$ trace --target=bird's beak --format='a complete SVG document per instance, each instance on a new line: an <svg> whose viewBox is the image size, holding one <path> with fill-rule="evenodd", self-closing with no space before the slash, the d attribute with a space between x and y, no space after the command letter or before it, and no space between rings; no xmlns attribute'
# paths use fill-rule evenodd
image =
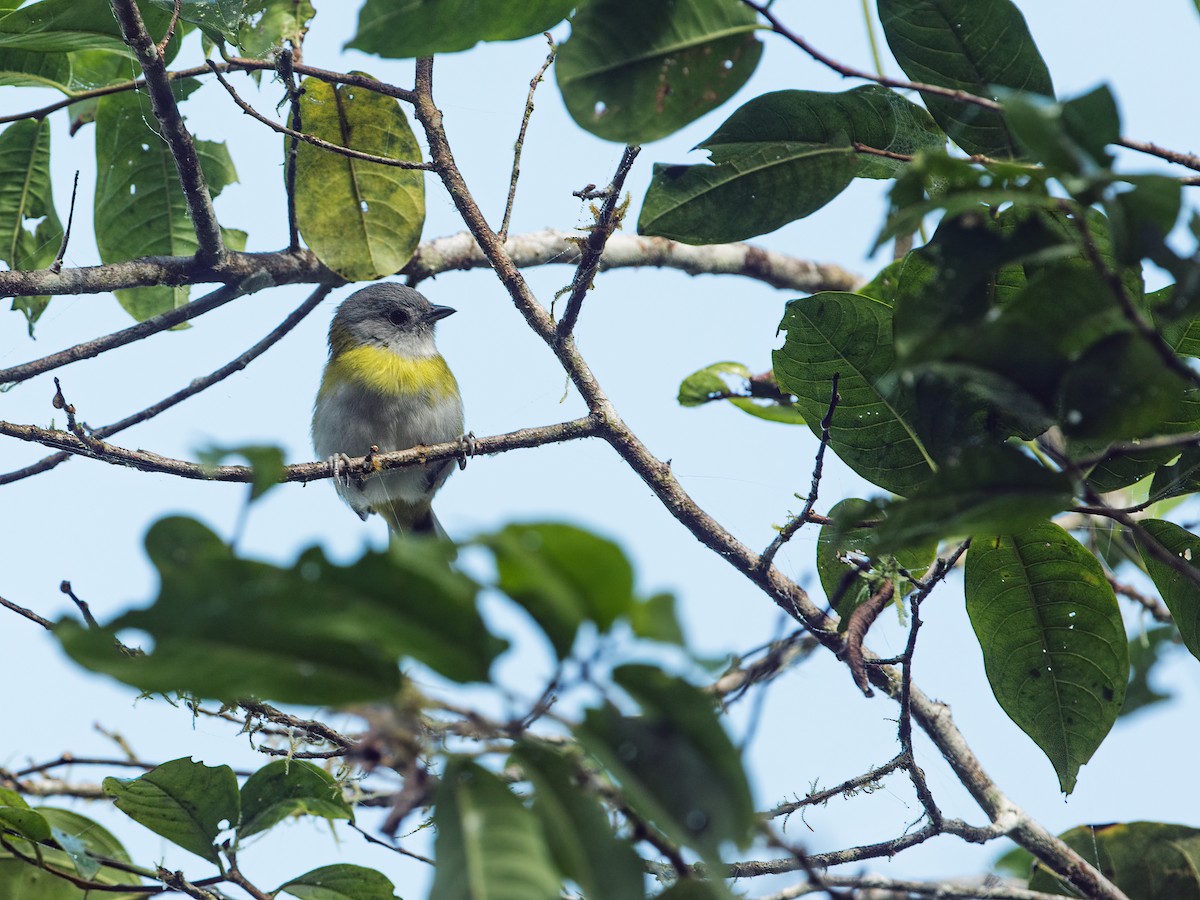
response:
<svg viewBox="0 0 1200 900"><path fill-rule="evenodd" d="M425 315L428 321L435 322L455 313L456 309L451 307L439 305L431 305L429 312Z"/></svg>

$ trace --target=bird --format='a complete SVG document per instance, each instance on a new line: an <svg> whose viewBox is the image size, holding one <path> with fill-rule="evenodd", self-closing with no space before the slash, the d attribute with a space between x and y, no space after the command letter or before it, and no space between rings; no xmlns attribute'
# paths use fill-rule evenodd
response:
<svg viewBox="0 0 1200 900"><path fill-rule="evenodd" d="M314 405L311 434L317 457L330 460L336 475L338 460L397 450L463 439L463 408L458 382L435 345L435 324L456 311L453 307L434 304L413 288L391 283L379 283L360 289L343 301L334 314L328 334L329 354ZM451 473L455 460L446 459L373 474L363 479L333 478L340 497L364 520L373 512L382 516L394 533L446 536L431 508L432 499Z"/></svg>

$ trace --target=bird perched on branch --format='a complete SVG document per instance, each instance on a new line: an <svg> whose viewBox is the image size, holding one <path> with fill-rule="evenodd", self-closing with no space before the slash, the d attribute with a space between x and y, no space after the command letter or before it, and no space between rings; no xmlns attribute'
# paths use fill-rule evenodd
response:
<svg viewBox="0 0 1200 900"><path fill-rule="evenodd" d="M329 356L313 410L312 441L318 457L335 460L368 455L374 446L384 452L452 441L463 437L462 403L457 381L435 346L435 323L456 311L451 307L435 305L414 289L382 282L359 290L341 303L329 329ZM380 514L395 532L445 536L430 507L434 495L449 476L455 460L447 459L370 475L364 479L334 479L339 494L364 520L371 511Z"/></svg>

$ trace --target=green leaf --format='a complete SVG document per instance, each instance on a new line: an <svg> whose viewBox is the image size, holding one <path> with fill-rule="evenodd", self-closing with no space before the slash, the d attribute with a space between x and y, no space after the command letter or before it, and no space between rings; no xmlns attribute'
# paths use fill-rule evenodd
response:
<svg viewBox="0 0 1200 900"><path fill-rule="evenodd" d="M893 91L878 85L864 85L839 93L796 90L782 90L760 95L741 106L709 137L697 146L727 154L736 152L746 145L760 146L770 151L785 152L788 146L797 143L827 144L842 136L850 142L899 154L913 155L922 150L943 148L947 139L925 110ZM903 170L905 162L860 152L855 177L886 179Z"/></svg>
<svg viewBox="0 0 1200 900"><path fill-rule="evenodd" d="M657 165L639 217L639 232L699 244L735 241L770 232L789 222L811 214L835 198L855 177L890 178L903 163L853 150L854 142L898 153L912 153L923 148L943 146L945 138L923 110L889 90L871 84L841 93L789 90L764 94L741 106L715 133L697 145L710 151L712 165L678 166Z"/></svg>
<svg viewBox="0 0 1200 900"><path fill-rule="evenodd" d="M235 43L234 39L240 27L252 11L250 0L181 0L179 15L180 19L198 26L211 38ZM174 10L176 0L149 0L153 4L169 14Z"/></svg>
<svg viewBox="0 0 1200 900"><path fill-rule="evenodd" d="M580 789L573 767L560 753L546 745L525 740L518 746L513 758L534 788L533 812L540 818L551 856L561 871L578 885L589 900L630 900L644 896L644 874L642 861L629 841L614 835L607 813L594 796Z"/></svg>
<svg viewBox="0 0 1200 900"><path fill-rule="evenodd" d="M11 806L0 806L0 829L12 831L31 841L39 842L49 840L51 836L50 826L43 816L31 809Z"/></svg>
<svg viewBox="0 0 1200 900"><path fill-rule="evenodd" d="M642 144L665 137L725 102L746 82L756 67L763 47L754 34L758 27L755 13L736 0L675 0L671 3L630 3L625 0L593 0L580 6L572 22L572 34L559 50L555 67L558 84L569 113L582 128L605 139L630 144Z"/></svg>
<svg viewBox="0 0 1200 900"><path fill-rule="evenodd" d="M240 795L241 820L237 827L239 842L252 835L269 829L284 819L296 815L313 815L331 820L338 819L354 820L354 810L344 798L341 787L332 776L316 766L303 760L276 760L253 773L241 788Z"/></svg>
<svg viewBox="0 0 1200 900"><path fill-rule="evenodd" d="M750 370L742 364L734 362L718 362L692 373L681 383L677 399L681 406L693 407L719 400L727 400L737 408L755 417L786 424L804 424L803 418L789 400L777 400L773 398L752 396L751 387L753 376Z"/></svg>
<svg viewBox="0 0 1200 900"><path fill-rule="evenodd" d="M1014 436L1024 440L1033 440L1054 424L1054 419L1042 404L1024 389L1000 374L976 366L959 363L932 362L904 369L893 378L881 379L880 386L890 393L902 383L913 399L915 431L934 460L953 460L985 444L999 442Z"/></svg>
<svg viewBox="0 0 1200 900"><path fill-rule="evenodd" d="M1200 447L1186 446L1172 466L1162 465L1155 470L1149 491L1149 498L1155 501L1192 494L1200 491ZM1155 454L1155 458L1161 459L1164 455L1168 461L1179 448L1166 448Z"/></svg>
<svg viewBox="0 0 1200 900"><path fill-rule="evenodd" d="M301 235L321 262L351 282L378 278L398 271L411 258L419 241L425 218L424 173L354 159L301 142L297 149L296 180L296 213ZM420 148L398 100L350 85L331 85L313 77L301 82L303 131L331 143L381 157L421 162Z"/></svg>
<svg viewBox="0 0 1200 900"><path fill-rule="evenodd" d="M153 606L119 615L104 629L86 629L69 619L58 622L55 632L75 661L148 691L185 691L222 699L250 696L314 705L343 703L390 697L401 685L396 658L407 655L455 681L487 680L489 666L505 645L487 631L475 606L476 584L448 567L445 547L429 541L396 541L386 553L369 553L347 567L332 565L318 548L307 550L290 569L238 557L213 533L194 519L168 518L155 524L146 538L149 557L161 573L161 593ZM110 634L123 629L142 629L154 640L154 653L132 655L114 650Z"/></svg>
<svg viewBox="0 0 1200 900"><path fill-rule="evenodd" d="M309 22L315 14L314 8L309 0L250 0L246 11L251 15L239 26L235 43L241 48L243 55L253 58L270 58L287 44L297 45L301 43Z"/></svg>
<svg viewBox="0 0 1200 900"><path fill-rule="evenodd" d="M95 200L96 236L102 262L110 263L153 255L188 256L197 252L198 244L169 146L146 122L147 110L144 97L133 92L103 96L98 103L96 118L96 148L98 171ZM158 285L115 291L125 310L140 321L188 302L187 286ZM211 195L216 197L225 186L238 180L227 147L219 142L195 141L196 149Z"/></svg>
<svg viewBox="0 0 1200 900"><path fill-rule="evenodd" d="M357 31L346 47L390 58L411 58L469 49L481 41L512 41L547 31L567 16L576 4L576 0L529 0L515 5L507 0L368 0L360 10Z"/></svg>
<svg viewBox="0 0 1200 900"><path fill-rule="evenodd" d="M230 456L245 459L252 468L251 501L256 500L281 481L285 473L285 458L282 448L272 445L246 445L223 447L214 445L197 451L197 459L206 468L213 469L219 466Z"/></svg>
<svg viewBox="0 0 1200 900"><path fill-rule="evenodd" d="M0 135L0 258L13 270L34 270L47 267L56 257L63 235L63 229L54 206L50 173L50 128L48 118L40 121L20 121L7 126ZM13 308L24 312L31 337L35 323L50 301L47 295L14 299Z"/></svg>
<svg viewBox="0 0 1200 900"><path fill-rule="evenodd" d="M1047 468L1015 448L1001 445L977 447L945 462L934 476L907 499L888 504L886 519L873 531L872 540L879 551L887 552L944 538L967 536L978 532L1016 533L1058 513L1072 504L1073 491L1070 479L1062 473Z"/></svg>
<svg viewBox="0 0 1200 900"><path fill-rule="evenodd" d="M209 767L188 758L182 758L162 764L134 779L105 778L102 784L104 791L110 795L119 809L135 821L179 846L213 863L220 861L214 844L220 833L238 822L239 806L237 779L229 766Z"/></svg>
<svg viewBox="0 0 1200 900"><path fill-rule="evenodd" d="M1132 900L1200 900L1200 830L1186 826L1152 822L1134 822L1125 824L1085 825L1072 829L1059 836L1065 843L1095 866ZM1050 871L1038 863L1029 881L1030 890L1060 893L1070 890Z"/></svg>
<svg viewBox="0 0 1200 900"><path fill-rule="evenodd" d="M70 811L48 807L40 807L35 811L50 827L50 837L62 846L63 850L34 845L9 834L8 845L26 858L40 858L43 865L69 876L76 876L105 885L141 885L141 881L136 875L101 865L96 857L102 857L126 863L132 862L123 847L107 830L91 819ZM11 852L0 847L0 896L33 900L82 900L84 893L66 880L21 861ZM104 896L113 900L138 900L145 893L105 892Z"/></svg>
<svg viewBox="0 0 1200 900"><path fill-rule="evenodd" d="M495 556L498 578L497 587L524 608L543 629L561 660L570 653L579 626L586 621L594 622L601 632L608 631L619 616L629 616L637 603L632 567L620 547L614 543L577 527L563 524L512 524L497 532L476 539Z"/></svg>
<svg viewBox="0 0 1200 900"><path fill-rule="evenodd" d="M839 630L844 630L854 609L869 597L872 591L871 577L849 561L856 558L876 571L902 567L915 578L921 578L936 558L937 541L930 541L901 549L895 554L880 554L875 545L874 527L865 527L859 523L882 519L881 510L874 504L862 498L848 498L840 501L830 509L828 515L832 522L821 526L818 536L816 552L816 568L827 602L840 616Z"/></svg>
<svg viewBox="0 0 1200 900"><path fill-rule="evenodd" d="M499 778L473 762L452 757L448 763L435 798L434 823L437 829L435 852L437 864L429 900L550 900L560 895L560 879L550 859L549 849L538 820L517 798Z"/></svg>
<svg viewBox="0 0 1200 900"><path fill-rule="evenodd" d="M1128 649L1118 603L1097 559L1059 526L1046 522L1015 535L976 537L967 556L965 582L967 611L980 644L988 678L998 702L1011 719L1035 741L1055 767L1063 793L1073 792L1079 767L1086 763L1109 731L1121 707L1129 677Z"/></svg>
<svg viewBox="0 0 1200 900"><path fill-rule="evenodd" d="M679 844L693 847L710 860L718 859L720 845L727 841L745 847L758 823L739 754L721 726L711 698L693 686L652 666L626 665L615 669L612 679L639 703L643 712L637 716L626 716L611 705L590 710L576 732L585 749L596 757L620 784L624 795L639 813Z"/></svg>
<svg viewBox="0 0 1200 900"><path fill-rule="evenodd" d="M873 484L905 496L930 477L935 466L915 434L911 401L901 390L885 395L878 383L893 368L892 315L889 305L852 293L824 292L789 302L780 328L787 332L783 346L773 353L774 372L781 388L796 397L796 406L816 435L830 405L833 375L839 374L838 391L840 398L830 426L830 448L850 467Z"/></svg>
<svg viewBox="0 0 1200 900"><path fill-rule="evenodd" d="M1142 257L1148 257L1170 269L1171 253L1164 240L1174 227L1182 207L1182 185L1176 178L1150 174L1123 178L1131 185L1130 189L1117 193L1105 207L1113 224L1115 257L1124 265L1139 267Z"/></svg>
<svg viewBox="0 0 1200 900"><path fill-rule="evenodd" d="M302 900L399 900L391 881L379 871L352 864L335 864L314 869L282 885L276 892L285 892Z"/></svg>
<svg viewBox="0 0 1200 900"><path fill-rule="evenodd" d="M1086 94L1061 103L1033 94L1014 94L1005 98L1003 105L1007 121L1022 146L1030 151L1035 159L1058 175L1093 176L1112 164L1112 157L1106 148L1120 139L1120 120L1114 96L1105 85Z"/></svg>
<svg viewBox="0 0 1200 900"><path fill-rule="evenodd" d="M43 0L28 5L0 17L0 48L14 48L45 53L100 49L129 53L109 4L76 0ZM161 34L166 19L158 15L148 15L146 23L152 34Z"/></svg>
<svg viewBox="0 0 1200 900"><path fill-rule="evenodd" d="M994 99L996 86L1051 97L1054 93L1050 75L1018 8L1009 0L878 0L879 19L895 58L910 79ZM928 93L921 96L934 119L965 152L1003 158L1020 158L1022 149L1002 113Z"/></svg>
<svg viewBox="0 0 1200 900"><path fill-rule="evenodd" d="M1059 392L1059 419L1067 436L1124 440L1148 436L1181 405L1189 387L1188 382L1168 369L1149 341L1139 335L1123 333L1104 338L1089 347L1064 375Z"/></svg>
<svg viewBox="0 0 1200 900"><path fill-rule="evenodd" d="M631 628L636 636L644 639L684 646L685 640L676 611L675 597L668 593L660 593L652 596L634 606L629 615Z"/></svg>
<svg viewBox="0 0 1200 900"><path fill-rule="evenodd" d="M1184 644L1193 655L1200 660L1200 583L1188 575L1188 569L1200 573L1200 539L1186 529L1165 520L1147 519L1140 523L1149 536L1178 560L1179 569L1153 556L1142 540L1137 541L1138 547L1148 572L1174 619Z"/></svg>

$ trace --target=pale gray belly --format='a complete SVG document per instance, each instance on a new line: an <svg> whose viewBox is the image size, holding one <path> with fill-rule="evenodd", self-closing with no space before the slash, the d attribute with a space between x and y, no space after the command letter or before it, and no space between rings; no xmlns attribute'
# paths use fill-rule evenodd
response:
<svg viewBox="0 0 1200 900"><path fill-rule="evenodd" d="M357 457L366 455L373 444L383 452L456 440L463 434L462 401L457 394L431 405L422 397L412 400L387 398L370 391L343 386L336 389L315 408L312 426L313 443L318 458L325 459L338 454ZM337 482L336 487L345 500L360 513L379 503L398 499L412 504L428 496L449 476L454 464L452 459L369 476L361 487Z"/></svg>

